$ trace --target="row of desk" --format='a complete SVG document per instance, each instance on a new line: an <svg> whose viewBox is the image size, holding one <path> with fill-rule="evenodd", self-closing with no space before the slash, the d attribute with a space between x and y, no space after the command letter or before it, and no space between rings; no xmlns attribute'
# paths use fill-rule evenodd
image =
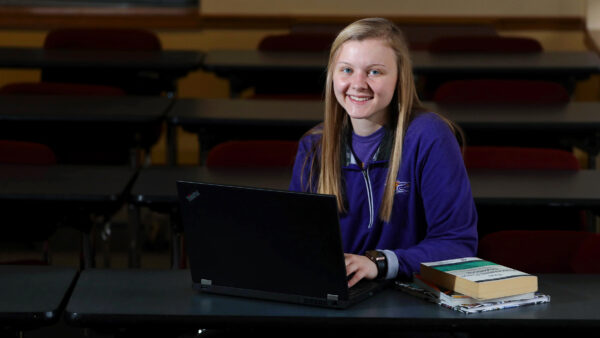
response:
<svg viewBox="0 0 600 338"><path fill-rule="evenodd" d="M317 101L218 99L176 99L164 97L133 96L119 97L13 96L7 96L0 99L0 133L6 138L8 134L17 139L31 132L31 123L58 130L64 135L85 135L85 129L105 129L107 142L119 132L128 135L122 146L134 149L142 147L143 133L155 132L156 125L167 121L168 164L177 165L177 128L181 126L185 130L198 134L201 156L205 156L209 148L222 141L233 138L281 138L297 140L306 131L323 120L323 103ZM600 150L600 102L573 102L563 105L446 105L442 106L426 101L426 106L449 117L464 129L469 144L487 144L501 140L506 142L518 135L526 135L542 144L562 142L568 146L576 146L588 152L593 160ZM594 161L590 161L590 167L594 167Z"/></svg>
<svg viewBox="0 0 600 338"><path fill-rule="evenodd" d="M97 215L99 220L104 222L125 205L129 207L130 247L130 266L135 267L140 265L139 233L140 229L140 207L170 215L174 232L173 240L174 244L172 266L177 267L181 258L178 237L181 232L179 221L176 181L183 180L282 189L288 189L291 174L290 169L211 169L202 166L194 167L153 166L136 170L129 167L64 165L44 166L0 165L0 203L31 205L47 204L66 215L74 212ZM479 205L508 205L565 207L587 209L597 213L600 208L600 171L594 170L568 171L509 171L475 170L469 173L475 202ZM84 246L84 267L93 267L91 248ZM90 227L82 225L82 232L89 245Z"/></svg>
<svg viewBox="0 0 600 338"><path fill-rule="evenodd" d="M386 337L401 336L403 332L461 332L488 337L562 334L577 335L597 333L600 328L600 292L597 286L600 282L600 275L539 274L539 290L551 296L551 303L467 315L444 308L391 288L345 310L330 309L218 295L202 294L193 289L189 270L115 269L87 269L80 272L73 268L59 267L0 266L0 326L5 332L30 330L54 324L61 320L74 327L91 328L113 333L133 335L143 333L153 335L174 336L193 333L201 329L226 329L246 335L253 330L265 337L267 333L277 333L281 336L327 335L360 337L368 334Z"/></svg>
<svg viewBox="0 0 600 338"><path fill-rule="evenodd" d="M0 67L9 68L82 69L123 69L150 72L165 83L165 90L173 93L176 88L176 80L193 71L201 69L229 79L231 96L237 96L246 88L251 86L268 71L324 72L328 56L323 53L291 52L267 52L255 50L215 50L203 51L181 50L145 51L121 51L45 50L41 48L29 48L1 47L0 52ZM592 74L600 73L600 58L594 52L584 51L545 51L540 53L510 54L485 54L463 53L437 54L421 51L411 51L415 75L440 75L459 72L464 74L517 75L524 78L541 76L573 82L587 78Z"/></svg>

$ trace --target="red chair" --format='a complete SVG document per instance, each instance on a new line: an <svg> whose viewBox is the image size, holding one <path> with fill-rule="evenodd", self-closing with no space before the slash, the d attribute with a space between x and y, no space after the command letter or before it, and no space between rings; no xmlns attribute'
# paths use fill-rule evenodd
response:
<svg viewBox="0 0 600 338"><path fill-rule="evenodd" d="M49 50L66 49L80 50L84 49L93 50L160 50L162 47L161 42L155 34L147 30L126 28L59 28L49 32L46 37L44 43L44 48Z"/></svg>
<svg viewBox="0 0 600 338"><path fill-rule="evenodd" d="M495 169L508 170L512 169L529 170L580 170L580 164L577 158L570 152L558 149L518 147L471 146L467 146L464 150L464 161L467 169Z"/></svg>
<svg viewBox="0 0 600 338"><path fill-rule="evenodd" d="M207 155L206 162L206 167L289 167L293 166L298 146L298 141L276 140L245 140L241 141L227 141L219 144L212 148Z"/></svg>
<svg viewBox="0 0 600 338"><path fill-rule="evenodd" d="M291 33L289 34L266 35L259 43L258 50L263 51L289 51L312 52L328 52L335 37L335 35L330 33Z"/></svg>
<svg viewBox="0 0 600 338"><path fill-rule="evenodd" d="M552 81L508 79L471 79L469 80L452 80L441 85L435 92L433 97L435 102L440 105L460 105L464 106L473 105L481 106L486 105L504 106L509 105L552 105L567 104L570 98L568 91L564 86ZM508 145L517 146L555 148L567 149L556 136L541 129L534 133L528 134L507 135L505 131L488 130L484 132L472 131L467 133L467 138L471 144L480 145Z"/></svg>
<svg viewBox="0 0 600 338"><path fill-rule="evenodd" d="M43 48L49 51L58 50L93 50L99 53L106 51L159 51L163 48L157 34L147 30L124 28L61 28L50 31L45 39ZM42 82L79 83L113 86L121 88L128 94L147 95L160 95L164 88L157 75L149 72L141 72L137 70L115 69L92 70L52 69L42 69Z"/></svg>
<svg viewBox="0 0 600 338"><path fill-rule="evenodd" d="M478 256L484 259L522 271L533 274L542 273L600 273L600 235L583 231L502 231L485 235L479 242Z"/></svg>
<svg viewBox="0 0 600 338"><path fill-rule="evenodd" d="M118 96L127 95L123 89L117 87L100 85L78 84L69 83L47 82L23 82L8 84L0 88L0 95L75 95L82 96L86 95L91 96Z"/></svg>
<svg viewBox="0 0 600 338"><path fill-rule="evenodd" d="M93 127L92 130L79 132L85 136L74 143L71 137L66 137L56 130L48 130L42 133L36 132L32 136L25 133L18 135L25 140L32 140L49 145L55 152L60 163L79 164L126 164L137 163L139 154L133 159L129 148L122 146L130 141L131 137L115 129L111 130L111 138L107 138L105 129L98 131ZM0 88L0 95L53 95L76 96L122 96L127 95L124 89L114 86L91 84L50 82L23 82L8 84ZM159 140L163 128L162 123L158 123L142 133L139 140L140 147L144 149L145 153L149 156L151 147ZM37 130L47 130L45 126L38 126Z"/></svg>
<svg viewBox="0 0 600 338"><path fill-rule="evenodd" d="M56 163L56 157L52 149L45 145L33 142L6 140L0 140L0 164L19 164L42 165L50 165Z"/></svg>
<svg viewBox="0 0 600 338"><path fill-rule="evenodd" d="M536 80L498 79L472 79L470 80L455 80L449 81L439 86L434 93L433 100L440 104L503 104L507 103L514 104L525 104L529 103L544 104L560 104L567 103L570 99L569 93L565 87L556 82Z"/></svg>
<svg viewBox="0 0 600 338"><path fill-rule="evenodd" d="M492 24L459 24L455 23L443 24L419 24L409 23L398 26L403 32L411 50L428 50L430 44L440 38L445 37L465 36L466 35L477 37L484 36L499 36L495 28Z"/></svg>
<svg viewBox="0 0 600 338"><path fill-rule="evenodd" d="M428 45L428 51L432 53L491 53L540 53L543 49L542 45L536 40L532 38L522 37L512 37L488 35L474 35L472 36L446 36L435 39Z"/></svg>
<svg viewBox="0 0 600 338"><path fill-rule="evenodd" d="M288 71L278 70L271 72L261 72L259 79L256 79L254 86L254 92L257 97L266 98L282 99L289 95L311 99L322 99L326 74L322 71L290 70ZM335 38L335 34L328 32L315 33L305 32L294 32L294 33L270 35L265 36L258 44L257 49L263 52L279 52L277 53L301 52L320 53L327 54Z"/></svg>
<svg viewBox="0 0 600 338"><path fill-rule="evenodd" d="M450 36L440 37L432 41L428 47L427 51L433 54L501 54L505 55L514 54L534 54L544 51L542 46L536 39L525 37L508 37L489 35L464 35L462 36ZM465 74L459 71L441 74L424 76L419 77L419 81L418 86L420 89L421 98L425 100L431 100L435 92L443 83L454 80L479 79L493 78L496 79L526 79L515 73L493 74ZM542 74L538 79L545 79Z"/></svg>
<svg viewBox="0 0 600 338"><path fill-rule="evenodd" d="M555 207L511 206L481 206L477 207L479 219L478 226L479 234L483 235L503 230L585 230L587 227L586 212L578 209ZM464 150L464 159L466 170L486 169L509 170L580 170L579 160L570 152L558 149L515 147L467 146Z"/></svg>
<svg viewBox="0 0 600 338"><path fill-rule="evenodd" d="M61 216L53 212L51 207L45 205L37 207L32 204L24 208L22 203L13 204L5 202L0 205L0 212L3 216L3 229L2 242L12 242L27 243L42 242L42 259L17 259L0 262L0 264L27 264L44 265L49 264L50 260L48 238L55 232ZM56 164L56 158L53 152L47 145L31 142L8 140L0 140L0 164L50 165Z"/></svg>
<svg viewBox="0 0 600 338"><path fill-rule="evenodd" d="M83 136L74 143L71 135L63 135L58 129L36 124L31 130L37 130L31 133L24 132L10 137L28 141L33 141L45 144L52 148L57 158L57 162L65 164L132 164L132 156L130 149L123 145L132 137L115 129L111 131L111 138L106 138L106 130L97 130L96 126L88 130L77 132ZM121 88L113 86L88 84L48 82L25 82L21 83L13 83L0 87L0 95L52 95L75 96L123 96L127 93ZM158 124L153 129L141 134L140 145L149 154L150 147L156 143L162 131L162 124Z"/></svg>

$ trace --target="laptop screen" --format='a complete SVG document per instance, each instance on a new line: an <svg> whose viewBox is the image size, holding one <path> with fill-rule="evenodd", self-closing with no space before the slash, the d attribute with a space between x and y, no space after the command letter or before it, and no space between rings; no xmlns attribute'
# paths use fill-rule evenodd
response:
<svg viewBox="0 0 600 338"><path fill-rule="evenodd" d="M238 289L247 289L275 293L304 295L314 297L324 297L328 294L336 294L342 299L347 299L347 283L336 203L334 196L265 189L177 181L185 236L193 282L205 281L214 286Z"/></svg>

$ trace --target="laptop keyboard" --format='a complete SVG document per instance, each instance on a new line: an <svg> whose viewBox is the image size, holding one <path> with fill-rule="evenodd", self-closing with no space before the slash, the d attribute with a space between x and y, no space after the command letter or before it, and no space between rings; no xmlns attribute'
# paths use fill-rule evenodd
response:
<svg viewBox="0 0 600 338"><path fill-rule="evenodd" d="M380 283L370 280L363 279L353 286L354 287L349 288L349 297L354 297L357 295L365 293L363 292L368 292L378 287Z"/></svg>

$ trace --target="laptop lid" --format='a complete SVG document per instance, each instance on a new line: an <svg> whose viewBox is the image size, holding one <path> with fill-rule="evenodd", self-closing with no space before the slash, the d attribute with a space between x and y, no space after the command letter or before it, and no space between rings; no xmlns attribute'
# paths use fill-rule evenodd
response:
<svg viewBox="0 0 600 338"><path fill-rule="evenodd" d="M177 181L177 185L187 250L194 286L202 291L299 303L343 308L372 294L372 289L354 300L349 297L335 196L267 189L194 182Z"/></svg>

